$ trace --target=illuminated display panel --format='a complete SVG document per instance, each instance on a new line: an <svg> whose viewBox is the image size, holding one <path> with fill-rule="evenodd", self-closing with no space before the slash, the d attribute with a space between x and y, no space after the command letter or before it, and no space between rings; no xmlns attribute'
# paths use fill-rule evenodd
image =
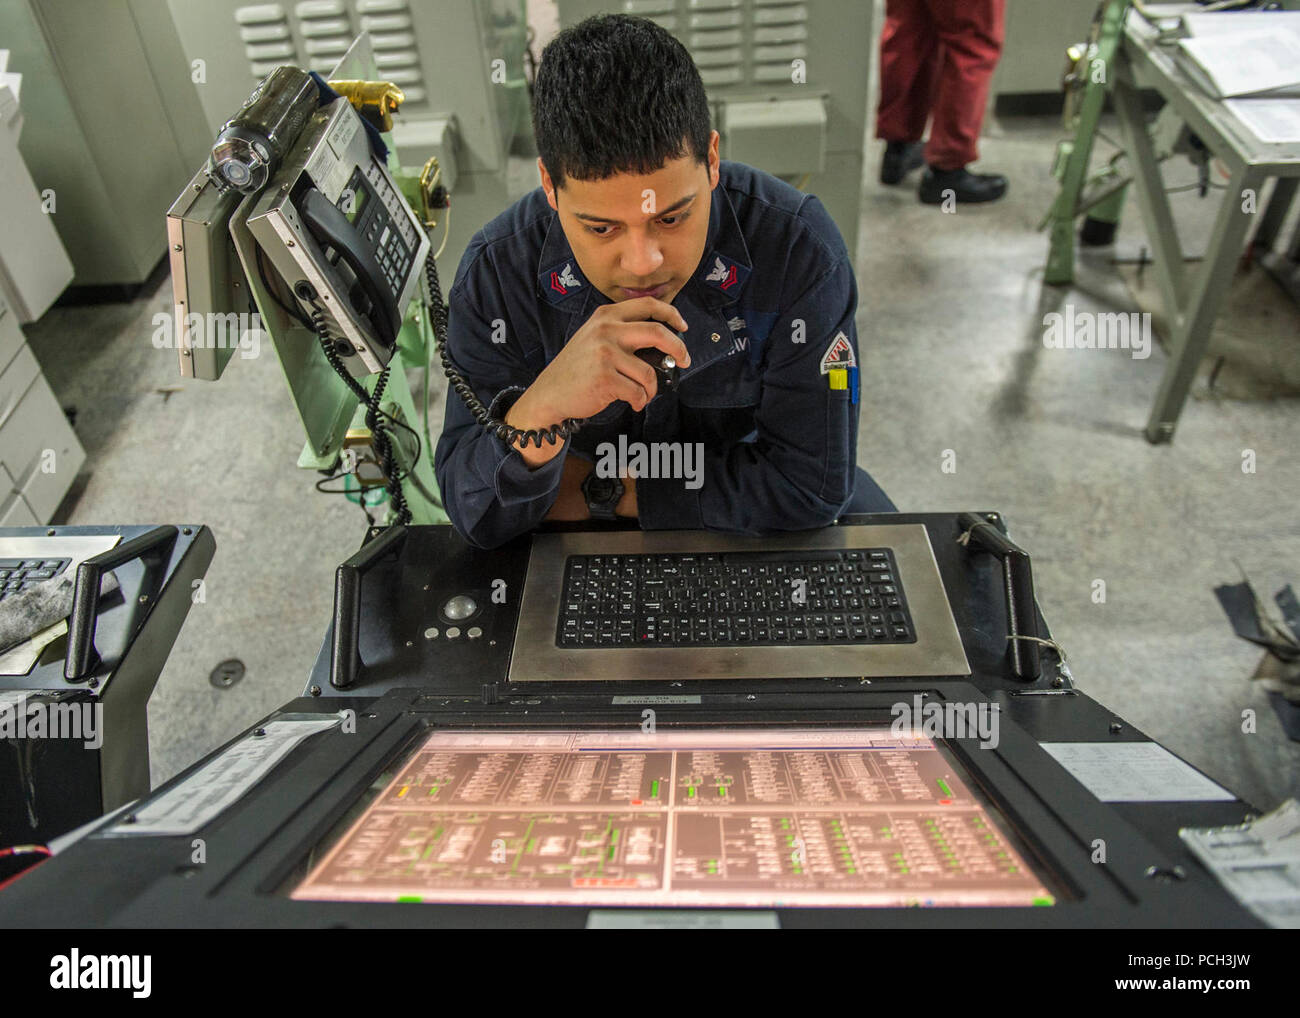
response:
<svg viewBox="0 0 1300 1018"><path fill-rule="evenodd" d="M916 733L893 734L888 728L683 731L437 731L428 736L385 788L291 894L301 900L513 904L779 907L788 906L1021 906L1054 904L1054 896L974 793L964 774L933 741Z"/></svg>

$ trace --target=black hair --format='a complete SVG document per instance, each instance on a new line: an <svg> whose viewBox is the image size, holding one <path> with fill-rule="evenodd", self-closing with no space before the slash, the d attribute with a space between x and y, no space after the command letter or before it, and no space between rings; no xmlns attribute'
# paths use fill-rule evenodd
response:
<svg viewBox="0 0 1300 1018"><path fill-rule="evenodd" d="M700 163L706 162L711 129L708 102L701 77L686 48L667 31L647 19L618 14L592 16L558 34L544 49L535 82L532 115L538 152L556 188L567 179L602 180L619 173L654 173L670 160L692 155Z"/></svg>

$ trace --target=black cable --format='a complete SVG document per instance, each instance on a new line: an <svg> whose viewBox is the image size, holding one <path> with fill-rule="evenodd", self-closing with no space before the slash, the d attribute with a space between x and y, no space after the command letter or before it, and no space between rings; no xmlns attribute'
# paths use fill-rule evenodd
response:
<svg viewBox="0 0 1300 1018"><path fill-rule="evenodd" d="M416 430L381 408L380 402L392 365L384 367L371 393L357 381L342 362L329 328L329 317L313 296L307 303L311 309L311 321L303 323L316 334L326 360L366 409L366 421L381 472L399 524L410 524L412 514L401 487L402 481L409 478L434 504L442 505L424 487L413 472L423 452L422 438ZM431 247L425 265L429 302L428 310L434 338L446 377L478 423L508 445L533 445L540 449L544 439L551 445L576 433L584 422L570 417L546 429L519 429L494 419L465 379L456 370L446 349L448 310L442 294L435 258ZM416 454L409 471L400 471L396 467L393 451L394 436L385 421L410 432L416 439ZM321 489L319 485L337 479L336 475L317 482L317 490L323 493L347 493ZM274 300L284 306L272 289L266 285ZM267 284L259 252L258 266ZM360 504L370 520L363 496Z"/></svg>
<svg viewBox="0 0 1300 1018"><path fill-rule="evenodd" d="M431 253L426 261L426 280L429 292L429 312L435 340L445 374L452 386L476 420L486 430L512 447L521 441L524 448L533 443L540 450L543 438L553 446L558 439L566 439L578 431L584 421L570 418L544 429L519 429L492 418L488 410L478 398L469 384L455 369L446 350L445 341L447 333L448 311L442 295L435 261Z"/></svg>
<svg viewBox="0 0 1300 1018"><path fill-rule="evenodd" d="M330 365L366 408L366 423L371 433L371 440L380 470L386 480L386 487L396 513L396 522L402 526L411 523L412 515L401 487L403 476L395 467L391 438L388 428L381 422L380 417L393 418L380 408L380 401L390 373L391 364L382 370L373 391L369 392L354 379L342 362L330 333L328 317L314 297L308 301L312 310L311 327L319 338L322 351Z"/></svg>

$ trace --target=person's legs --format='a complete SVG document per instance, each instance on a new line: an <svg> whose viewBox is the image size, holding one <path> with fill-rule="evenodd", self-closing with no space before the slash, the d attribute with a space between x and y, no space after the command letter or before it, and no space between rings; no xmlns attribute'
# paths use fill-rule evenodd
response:
<svg viewBox="0 0 1300 1018"><path fill-rule="evenodd" d="M924 153L928 166L919 186L919 199L926 204L944 204L950 200L966 203L994 201L1006 194L1008 180L1002 175L972 173L965 167L978 157L978 141L994 69L1001 52L1004 34L1004 0L926 0L942 43L942 69L934 104L930 140Z"/></svg>
<svg viewBox="0 0 1300 1018"><path fill-rule="evenodd" d="M1002 50L1005 19L1005 0L924 0L943 46L942 69L934 102L931 135L925 151L926 161L936 170L949 171L961 169L978 158L978 141L993 75Z"/></svg>
<svg viewBox="0 0 1300 1018"><path fill-rule="evenodd" d="M916 143L922 139L931 108L938 68L936 53L939 38L923 0L886 0L886 16L880 44L880 94L876 130L877 137L887 142Z"/></svg>
<svg viewBox="0 0 1300 1018"><path fill-rule="evenodd" d="M856 478L854 494L841 514L864 513L898 512L897 508L875 481L864 469L859 466L856 470Z"/></svg>

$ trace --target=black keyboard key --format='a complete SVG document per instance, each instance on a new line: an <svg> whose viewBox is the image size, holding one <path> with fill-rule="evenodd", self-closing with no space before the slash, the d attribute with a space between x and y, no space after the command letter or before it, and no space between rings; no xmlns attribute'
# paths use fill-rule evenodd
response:
<svg viewBox="0 0 1300 1018"><path fill-rule="evenodd" d="M825 645L912 640L910 620L897 594L902 588L888 552L791 551L714 555L635 555L573 556L567 564L556 635L558 645L569 647L633 647L643 645L690 647L792 645L805 641ZM894 593L876 593L871 585L889 587ZM867 613L866 604L878 610Z"/></svg>

